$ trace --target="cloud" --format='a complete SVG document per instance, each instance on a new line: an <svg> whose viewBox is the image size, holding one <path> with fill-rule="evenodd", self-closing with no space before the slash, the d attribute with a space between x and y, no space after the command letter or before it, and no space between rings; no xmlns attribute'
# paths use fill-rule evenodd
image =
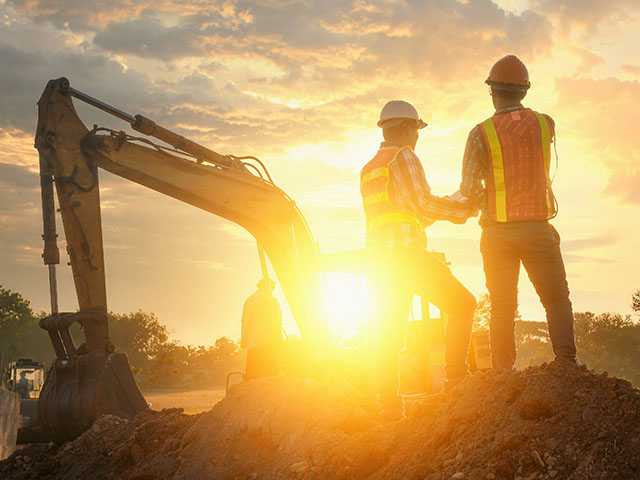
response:
<svg viewBox="0 0 640 480"><path fill-rule="evenodd" d="M628 29L631 36L635 30L635 24L640 18L640 3L634 0L613 0L605 2L597 0L532 0L527 4L533 11L548 18L554 28L554 48L557 53L564 51L568 60L579 60L574 76L581 76L591 71L594 67L604 64L611 56L610 42L612 38Z"/></svg>
<svg viewBox="0 0 640 480"><path fill-rule="evenodd" d="M194 259L186 255L180 255L172 259L172 261L183 263L187 265L191 265L197 268L202 269L207 271L216 270L231 270L231 268L222 262L203 259Z"/></svg>
<svg viewBox="0 0 640 480"><path fill-rule="evenodd" d="M32 189L39 186L39 178L37 174L25 168L27 167L3 163L0 163L0 178L5 185L5 188L11 188L12 193L13 192L26 188ZM5 199L0 207L3 210L9 210L18 203L25 204L21 201L16 199L12 201L6 197ZM31 202L27 203L32 206Z"/></svg>
<svg viewBox="0 0 640 480"><path fill-rule="evenodd" d="M68 29L78 32L94 31L98 28L112 21L124 21L128 18L137 17L143 12L149 10L156 13L163 12L170 13L175 12L175 3L166 1L132 0L112 0L108 3L95 0L7 0L7 4L13 8L18 14L31 19L38 23L49 23L59 29ZM189 8L189 2L179 11L186 12Z"/></svg>
<svg viewBox="0 0 640 480"><path fill-rule="evenodd" d="M254 14L255 20L244 28L256 37L254 43L248 46L250 52L264 56L281 67L287 74L266 81L270 88L276 88L280 85L325 97L338 87L347 91L358 85L360 92L364 85L388 84L411 80L436 81L438 86L458 83L450 81L463 74L484 73L490 65L490 60L485 63L477 60L484 57L496 58L503 52L516 52L529 57L550 47L550 25L544 17L530 11L517 15L507 13L488 1L472 0L468 2L389 2L370 9L362 9L362 2L351 2L345 6L329 2L324 3L321 11L297 3L283 25L274 21L273 9L262 8ZM233 49L234 45L228 44L226 48ZM295 28L285 28L295 23ZM318 25L324 30L318 32Z"/></svg>
<svg viewBox="0 0 640 480"><path fill-rule="evenodd" d="M290 93L324 96L336 91L336 87L348 88L357 79L370 82L373 76L399 76L436 80L447 84L454 75L464 72L484 72L488 66L477 60L485 56L492 58L503 52L516 52L530 58L548 50L551 45L551 25L543 15L527 10L518 15L504 11L488 0L470 0L466 2L408 1L368 4L358 1L292 2L230 1L219 4L152 2L119 1L103 9L98 3L87 9L85 2L73 1L55 2L47 0L14 1L9 2L16 12L42 22L47 22L62 30L92 31L94 44L110 52L168 61L187 55L232 59L245 58L262 59L273 64L281 73L275 77L255 76L265 86L287 86Z"/></svg>
<svg viewBox="0 0 640 480"><path fill-rule="evenodd" d="M626 166L620 166L613 171L605 188L604 193L617 199L622 203L636 205L640 205L640 157L636 157L633 163Z"/></svg>
<svg viewBox="0 0 640 480"><path fill-rule="evenodd" d="M588 49L579 46L575 46L570 48L570 49L574 56L581 60L574 76L583 76L587 74L595 67L604 63L605 59L600 55Z"/></svg>
<svg viewBox="0 0 640 480"><path fill-rule="evenodd" d="M39 163L38 154L33 144L33 136L25 133L17 129L6 129L0 128L0 143L2 146L0 153L0 164L25 167L31 172L39 172Z"/></svg>
<svg viewBox="0 0 640 480"><path fill-rule="evenodd" d="M186 26L166 27L160 21L152 19L137 19L121 23L109 23L106 29L97 33L94 38L95 44L113 52L123 54L134 54L144 58L153 57L166 61L199 53L198 49L193 45L193 31Z"/></svg>
<svg viewBox="0 0 640 480"><path fill-rule="evenodd" d="M639 73L640 75L640 66L636 65L632 65L626 64L621 66L621 68L624 72L638 75Z"/></svg>
<svg viewBox="0 0 640 480"><path fill-rule="evenodd" d="M11 67L0 69L0 81L4 87L0 97L0 127L12 127L27 132L34 132L36 123L36 104L49 79L69 75L73 87L88 86L94 96L108 98L113 102L128 104L134 98L143 99L149 97L143 93L149 81L145 75L125 70L121 64L101 55L90 56L73 53L69 54L54 52L49 55L5 45L0 45L0 62Z"/></svg>
<svg viewBox="0 0 640 480"><path fill-rule="evenodd" d="M151 81L145 74L123 68L122 64L105 56L56 53L49 56L0 44L0 62L13 67L0 69L0 80L4 87L0 97L0 128L31 132L35 130L37 112L35 106L49 78L68 76L73 87L131 113L143 113L164 125L216 149L222 148L225 153L238 153L238 147L246 138L248 147L277 142L277 136L297 129L300 137L319 137L305 133L301 123L295 121L296 110L284 106L275 107L269 102L246 95L230 85L217 89L211 81L208 85L205 77L189 74L184 88L179 91ZM118 129L126 128L126 124L74 100L80 116L89 127L94 123ZM257 153L252 147L243 153Z"/></svg>
<svg viewBox="0 0 640 480"><path fill-rule="evenodd" d="M610 259L597 257L577 255L573 254L564 254L563 258L566 263L587 263L608 264L617 263L617 260Z"/></svg>
<svg viewBox="0 0 640 480"><path fill-rule="evenodd" d="M575 27L583 28L587 36L593 35L605 26L610 29L627 21L640 13L640 4L635 0L611 0L604 2L597 0L532 0L531 7L536 10L549 15L556 19L562 25L568 28Z"/></svg>
<svg viewBox="0 0 640 480"><path fill-rule="evenodd" d="M501 53L514 51L533 59L551 48L551 24L541 15L529 10L517 15L503 10L487 0L460 2L391 2L371 5L360 1L289 2L228 1L211 5L197 2L138 2L120 0L106 6L71 0L12 0L3 8L17 18L5 45L0 48L0 61L16 67L2 70L0 81L11 88L0 94L0 125L30 132L35 124L35 103L47 79L67 75L74 87L128 112L145 114L167 127L223 153L282 155L284 144L350 140L345 132L355 124L374 125L377 111L387 98L411 96L428 99L426 108L436 110L450 107L462 115L470 103L459 94L471 76L484 77L489 66ZM38 27L52 37L52 44L32 49L25 43ZM122 124L99 114L97 123L116 128L123 128ZM442 90L452 93L441 102ZM64 48L49 48L57 43L64 44ZM80 106L79 113L92 112L88 109Z"/></svg>
<svg viewBox="0 0 640 480"><path fill-rule="evenodd" d="M42 248L41 231L42 226L40 208L39 178L38 174L30 171L29 167L0 163L0 264L5 272L13 271L17 264L37 265L41 261L37 252Z"/></svg>
<svg viewBox="0 0 640 480"><path fill-rule="evenodd" d="M565 241L562 244L562 250L568 252L574 252L592 248L605 247L617 244L619 239L611 235L605 235L603 236Z"/></svg>
<svg viewBox="0 0 640 480"><path fill-rule="evenodd" d="M584 78L579 79L561 78L556 81L556 88L558 95L558 105L563 106L567 114L564 119L569 123L567 131L574 137L578 137L588 146L587 150L591 161L604 167L609 176L602 193L626 204L640 204L640 146L637 141L637 127L640 123L640 83L636 81L623 81L613 78L599 80Z"/></svg>

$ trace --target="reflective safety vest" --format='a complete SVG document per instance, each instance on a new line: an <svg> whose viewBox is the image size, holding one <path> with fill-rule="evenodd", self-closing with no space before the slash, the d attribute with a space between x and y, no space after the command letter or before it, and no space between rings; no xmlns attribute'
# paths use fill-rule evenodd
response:
<svg viewBox="0 0 640 480"><path fill-rule="evenodd" d="M375 157L362 168L360 178L360 188L366 220L366 235L367 245L371 246L387 238L392 233L394 225L403 224L413 226L420 229L424 228L419 218L415 213L399 209L391 202L388 189L390 178L390 167L402 150L407 149L411 150L410 146L398 147L381 147Z"/></svg>
<svg viewBox="0 0 640 480"><path fill-rule="evenodd" d="M553 137L553 125L549 118L530 109L520 109L511 112L495 115L480 124L488 154L490 168L487 175L488 214L491 219L500 222L531 220L542 220L554 218L558 209L552 190L549 176L550 162L550 148Z"/></svg>

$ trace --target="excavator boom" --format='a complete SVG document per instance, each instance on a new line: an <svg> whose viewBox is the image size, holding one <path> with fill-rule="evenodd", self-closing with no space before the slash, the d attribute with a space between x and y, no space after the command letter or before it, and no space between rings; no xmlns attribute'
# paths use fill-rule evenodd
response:
<svg viewBox="0 0 640 480"><path fill-rule="evenodd" d="M275 185L261 163L264 174L255 165L233 156L224 156L164 128L140 115L132 116L70 87L68 80L61 78L48 83L40 99L36 143L40 156L45 251L43 256L50 272L52 298L52 314L41 321L41 326L48 331L58 358L45 384L39 405L39 421L51 435L58 438L73 438L83 431L102 413L115 413L130 417L147 406L135 383L125 355L117 351L109 339L98 174L100 168L241 225L253 235L270 260L302 336L310 341L320 335L315 317L320 289L317 248L303 217L293 201ZM59 262L56 239L53 196L55 184L79 306L79 312L58 313L54 266ZM96 128L90 131L79 118L72 103L73 96L129 122L134 129L171 145L173 150L120 132ZM74 322L82 323L86 341L76 348L68 328Z"/></svg>

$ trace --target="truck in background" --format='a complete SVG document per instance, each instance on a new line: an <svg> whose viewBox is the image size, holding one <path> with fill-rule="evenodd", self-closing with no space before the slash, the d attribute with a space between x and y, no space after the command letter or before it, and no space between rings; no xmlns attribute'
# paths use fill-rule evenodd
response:
<svg viewBox="0 0 640 480"><path fill-rule="evenodd" d="M45 381L45 363L26 358L21 358L14 362L3 363L0 367L0 380L2 388L19 396L19 415L8 423L16 423L15 427L8 424L7 430L17 429L17 444L39 441L43 437L37 423L38 400Z"/></svg>

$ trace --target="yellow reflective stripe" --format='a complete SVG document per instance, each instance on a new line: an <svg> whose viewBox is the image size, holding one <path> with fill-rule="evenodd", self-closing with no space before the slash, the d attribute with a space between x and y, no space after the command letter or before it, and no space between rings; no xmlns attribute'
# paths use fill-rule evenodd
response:
<svg viewBox="0 0 640 480"><path fill-rule="evenodd" d="M379 167L363 175L361 181L361 185L375 179L380 177L384 177L388 179L389 175L389 167Z"/></svg>
<svg viewBox="0 0 640 480"><path fill-rule="evenodd" d="M387 224L398 223L403 223L418 226L416 227L421 227L420 221L417 217L412 214L405 212L391 212L389 213L383 214L375 217L371 219L368 226L370 230L374 229Z"/></svg>
<svg viewBox="0 0 640 480"><path fill-rule="evenodd" d="M374 194L368 195L363 199L363 203L365 207L367 207L377 203L388 202L389 200L388 192L384 191L380 192Z"/></svg>
<svg viewBox="0 0 640 480"><path fill-rule="evenodd" d="M536 112L532 112L536 115L540 126L541 134L542 149L544 161L544 169L546 181L546 190L545 195L547 207L548 215L551 218L554 214L554 207L551 200L550 191L551 182L549 173L550 171L550 157L551 135L549 125L544 116Z"/></svg>
<svg viewBox="0 0 640 480"><path fill-rule="evenodd" d="M416 215L408 212L397 211L392 213L381 215L373 219L372 228L375 228L386 223L404 223L413 225L423 229L422 223ZM408 149L412 151L411 146L403 146L397 150L390 162L388 163L387 172L387 180L385 188L385 193L387 196L387 201L393 206L388 196L388 189L390 180L389 169L403 150Z"/></svg>
<svg viewBox="0 0 640 480"><path fill-rule="evenodd" d="M390 167L402 150L412 148L407 146L401 148L393 147L382 148L385 150L397 149L393 157L385 167L378 167L361 176L361 187L373 180L380 178L385 178L385 185L384 189L362 197L365 210L375 204L386 203L394 211L368 217L367 222L367 235L373 234L374 231L382 227L393 224L406 224L420 229L423 228L421 221L415 214L404 211L399 211L392 203L389 197L388 189L390 180Z"/></svg>
<svg viewBox="0 0 640 480"><path fill-rule="evenodd" d="M492 161L496 200L496 220L500 222L507 222L506 205L506 189L504 172L503 158L499 139L491 117L482 124L488 139Z"/></svg>
<svg viewBox="0 0 640 480"><path fill-rule="evenodd" d="M389 168L391 164L395 161L399 153L410 146L406 146L405 147L399 148L392 159L387 165L386 167L379 167L363 175L361 179L361 185L366 183L377 178L384 177L387 179L387 186L388 184L390 175L389 174ZM384 147L379 150L386 150L395 149L399 147Z"/></svg>

